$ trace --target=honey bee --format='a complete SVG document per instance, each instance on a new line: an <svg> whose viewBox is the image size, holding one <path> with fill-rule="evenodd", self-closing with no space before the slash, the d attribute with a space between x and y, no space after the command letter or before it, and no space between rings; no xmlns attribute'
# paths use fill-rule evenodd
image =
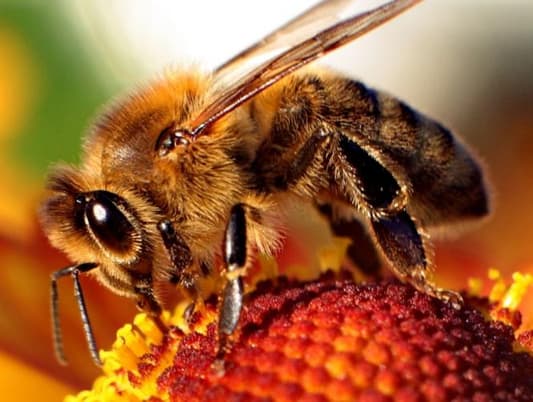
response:
<svg viewBox="0 0 533 402"><path fill-rule="evenodd" d="M487 215L488 199L481 168L462 143L443 126L419 113L399 100L332 71L306 65L412 7L418 0L396 0L369 11L344 19L336 17L351 1L324 0L208 74L191 69L171 72L109 107L93 126L84 143L81 167L58 165L50 174L47 187L48 193L40 212L43 228L53 246L65 252L74 264L51 275L51 294L55 349L59 362L65 361L59 320L57 279L71 275L90 353L96 364L100 363L78 275L91 274L115 293L133 299L140 308L156 316L179 288L194 300L199 298L198 280L209 275L221 278L218 334L221 351L236 327L243 307L244 281L254 253L272 254L280 247L282 211L288 202L312 203L328 219L335 234L352 233L353 240L369 236L382 257L399 277L425 293L460 305L460 295L437 287L430 278L431 266L427 230ZM349 256L362 266L356 251Z"/></svg>

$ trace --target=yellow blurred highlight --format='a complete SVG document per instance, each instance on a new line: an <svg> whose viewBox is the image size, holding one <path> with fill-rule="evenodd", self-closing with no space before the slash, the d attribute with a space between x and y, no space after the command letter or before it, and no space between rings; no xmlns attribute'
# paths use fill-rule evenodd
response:
<svg viewBox="0 0 533 402"><path fill-rule="evenodd" d="M515 312L524 298L528 289L533 283L533 275L529 274L524 274L520 272L513 273L511 285L507 285L499 270L494 269L489 269L488 276L490 280L494 282L489 295L490 302L497 303L501 307ZM471 289L478 287L474 283L469 281L469 285Z"/></svg>
<svg viewBox="0 0 533 402"><path fill-rule="evenodd" d="M513 311L517 310L519 305L523 299L526 293L529 286L533 284L533 275L529 274L524 274L516 272L512 275L513 282L507 291L503 298L501 302L502 307L509 309Z"/></svg>
<svg viewBox="0 0 533 402"><path fill-rule="evenodd" d="M0 393L3 401L57 401L62 399L74 390L56 379L48 376L34 368L10 357L4 354L0 353L0 376L3 380L0 383Z"/></svg>
<svg viewBox="0 0 533 402"><path fill-rule="evenodd" d="M479 278L468 278L468 293L473 296L480 297L482 296L483 286L483 281Z"/></svg>
<svg viewBox="0 0 533 402"><path fill-rule="evenodd" d="M38 90L37 74L34 66L36 62L30 58L30 51L26 49L23 40L4 26L0 30L0 186L1 190L0 195L0 233L12 239L20 240L24 238L33 227L36 198L36 191L31 189L37 188L35 181L26 175L21 166L17 166L11 159L7 141L21 131L30 112Z"/></svg>
<svg viewBox="0 0 533 402"><path fill-rule="evenodd" d="M489 296L489 301L493 303L500 302L503 298L507 290L507 286L499 271L497 269L491 268L488 273L488 279L494 282L492 286Z"/></svg>
<svg viewBox="0 0 533 402"><path fill-rule="evenodd" d="M347 249L350 245L352 241L351 239L344 237L334 237L331 244L321 247L318 252L318 256L320 265L322 271L332 270L336 272L339 272L345 259Z"/></svg>
<svg viewBox="0 0 533 402"><path fill-rule="evenodd" d="M4 28L0 28L0 141L13 135L20 131L28 114L32 101L35 97L37 90L37 82L36 75L34 67L35 61L31 59L29 50L26 49L22 39L12 32Z"/></svg>

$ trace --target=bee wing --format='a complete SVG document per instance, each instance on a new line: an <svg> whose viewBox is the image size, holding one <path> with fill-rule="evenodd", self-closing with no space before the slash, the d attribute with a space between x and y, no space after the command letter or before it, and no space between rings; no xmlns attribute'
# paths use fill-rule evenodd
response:
<svg viewBox="0 0 533 402"><path fill-rule="evenodd" d="M352 0L324 0L299 15L230 59L216 69L215 73L220 77L234 76L238 73L241 78L244 74L243 70L250 69L250 66L257 66L260 61L264 61L278 55L283 51L289 49L320 31L334 25L340 21L342 17L355 2Z"/></svg>
<svg viewBox="0 0 533 402"><path fill-rule="evenodd" d="M419 0L398 0L392 1L372 10L344 19L337 11L344 10L348 2L341 0L325 0L313 8L291 21L256 44L245 50L217 69L217 81L224 83L221 94L191 123L193 134L200 134L202 130L243 103L289 74L299 69L310 62L319 58L382 24L421 1ZM285 42L290 44L301 38L304 33L306 38L295 45L262 63L231 83L227 84L227 77L233 66L242 66L251 57L257 58L273 51ZM337 15L336 20L331 26L324 28L324 22L320 22L318 29L311 23L312 18L323 12Z"/></svg>

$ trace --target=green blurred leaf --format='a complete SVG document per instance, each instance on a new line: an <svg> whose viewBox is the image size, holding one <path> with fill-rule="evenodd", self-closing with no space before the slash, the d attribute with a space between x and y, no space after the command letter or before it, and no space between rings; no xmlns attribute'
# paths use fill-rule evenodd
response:
<svg viewBox="0 0 533 402"><path fill-rule="evenodd" d="M42 174L52 162L60 160L71 162L77 161L82 135L101 104L109 98L111 90L97 70L98 61L92 60L89 51L72 25L74 22L67 19L60 8L58 2L34 1L32 2L0 2L0 27L9 29L21 37L29 51L38 75L38 98L21 133L15 138L12 150L12 157L26 165L38 174Z"/></svg>

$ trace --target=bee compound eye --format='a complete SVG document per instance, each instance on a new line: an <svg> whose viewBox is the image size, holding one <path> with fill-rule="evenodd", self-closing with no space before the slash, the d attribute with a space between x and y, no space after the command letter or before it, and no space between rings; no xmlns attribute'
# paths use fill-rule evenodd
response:
<svg viewBox="0 0 533 402"><path fill-rule="evenodd" d="M119 254L127 252L131 249L134 237L135 229L124 214L110 198L103 192L96 192L91 200L86 205L85 212L89 228L100 243L111 251Z"/></svg>

